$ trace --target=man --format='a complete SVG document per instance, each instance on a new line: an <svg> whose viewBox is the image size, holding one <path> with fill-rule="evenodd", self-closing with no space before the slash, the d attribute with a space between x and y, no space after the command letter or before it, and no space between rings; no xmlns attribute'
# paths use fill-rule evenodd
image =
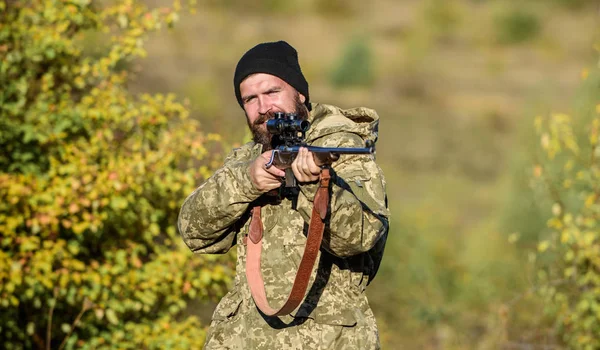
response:
<svg viewBox="0 0 600 350"><path fill-rule="evenodd" d="M281 41L259 44L244 54L237 65L234 77L234 88L238 102L245 112L254 141L232 151L221 168L186 199L179 214L178 227L185 243L196 253L224 253L237 244L238 261L233 289L222 299L215 310L205 344L205 349L376 349L380 347L376 323L365 294L365 288L375 275L382 256L388 229L388 212L384 178L372 155L343 155L331 165L330 199L321 248L311 274L307 292L301 304L288 314L280 316L269 316L259 309L249 286L257 271L246 271L253 222L262 224L262 255L258 258L269 305L282 305L289 294L304 251L316 193L319 188L322 160L302 147L291 166L300 190L288 195L277 195L285 172L275 166L265 167L271 156L271 136L265 124L276 112L295 113L312 124L305 138L311 146L342 147L364 147L366 140L376 140L378 117L374 111L366 108L343 110L333 106L309 102L308 84L301 71L296 50L287 43Z"/></svg>

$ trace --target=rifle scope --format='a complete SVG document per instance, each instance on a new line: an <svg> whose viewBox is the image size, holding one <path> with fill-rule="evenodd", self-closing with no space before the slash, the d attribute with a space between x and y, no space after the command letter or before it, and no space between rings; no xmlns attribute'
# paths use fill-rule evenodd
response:
<svg viewBox="0 0 600 350"><path fill-rule="evenodd" d="M309 121L297 119L297 114L292 113L275 112L275 118L267 121L267 129L271 134L276 135L281 135L289 133L294 134L299 132L304 133L309 129L310 125Z"/></svg>

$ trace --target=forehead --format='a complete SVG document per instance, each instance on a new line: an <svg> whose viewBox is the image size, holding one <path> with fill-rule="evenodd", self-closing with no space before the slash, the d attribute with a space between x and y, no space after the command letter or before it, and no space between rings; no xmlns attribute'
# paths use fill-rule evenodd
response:
<svg viewBox="0 0 600 350"><path fill-rule="evenodd" d="M270 74L264 73L254 73L245 78L240 85L240 90L242 91L246 89L255 89L270 88L274 86L292 87L280 78L276 76Z"/></svg>

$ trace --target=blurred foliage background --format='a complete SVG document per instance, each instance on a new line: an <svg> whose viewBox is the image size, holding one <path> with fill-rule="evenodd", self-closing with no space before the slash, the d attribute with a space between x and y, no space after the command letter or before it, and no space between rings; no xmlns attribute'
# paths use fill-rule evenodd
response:
<svg viewBox="0 0 600 350"><path fill-rule="evenodd" d="M385 349L494 349L599 348L600 325L600 265L598 136L600 109L599 39L600 7L594 0L376 0L368 2L353 0L200 0L189 3L156 0L136 1L0 1L0 147L0 234L0 340L6 348L102 348L118 344L124 348L200 347L214 304L230 284L232 256L193 256L181 244L174 227L179 203L215 168L226 151L248 138L243 113L234 99L232 81L235 65L243 53L258 42L285 39L297 48L313 100L345 107L366 106L376 109L382 118L377 157L386 174L392 215L390 236L380 273L368 290Z"/></svg>

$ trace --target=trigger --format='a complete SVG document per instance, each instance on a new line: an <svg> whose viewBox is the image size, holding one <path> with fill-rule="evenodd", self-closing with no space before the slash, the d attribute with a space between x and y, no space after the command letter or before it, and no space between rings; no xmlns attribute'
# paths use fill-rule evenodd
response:
<svg viewBox="0 0 600 350"><path fill-rule="evenodd" d="M273 150L271 154L271 156L268 162L265 164L265 168L268 169L272 166L275 158L275 152L277 151Z"/></svg>

